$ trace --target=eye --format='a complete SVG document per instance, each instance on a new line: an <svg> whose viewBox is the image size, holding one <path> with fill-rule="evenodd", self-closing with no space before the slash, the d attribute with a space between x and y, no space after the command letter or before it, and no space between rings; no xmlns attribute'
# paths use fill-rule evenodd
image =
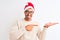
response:
<svg viewBox="0 0 60 40"><path fill-rule="evenodd" d="M34 11L29 11L29 13L34 13Z"/></svg>
<svg viewBox="0 0 60 40"><path fill-rule="evenodd" d="M29 12L27 9L25 12Z"/></svg>

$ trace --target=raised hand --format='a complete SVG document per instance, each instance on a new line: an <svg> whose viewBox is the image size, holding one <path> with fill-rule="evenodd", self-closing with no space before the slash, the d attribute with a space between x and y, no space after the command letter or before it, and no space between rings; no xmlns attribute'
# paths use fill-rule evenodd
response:
<svg viewBox="0 0 60 40"><path fill-rule="evenodd" d="M47 28L54 25L59 24L56 22L53 23L51 22L47 23L43 26L46 28Z"/></svg>

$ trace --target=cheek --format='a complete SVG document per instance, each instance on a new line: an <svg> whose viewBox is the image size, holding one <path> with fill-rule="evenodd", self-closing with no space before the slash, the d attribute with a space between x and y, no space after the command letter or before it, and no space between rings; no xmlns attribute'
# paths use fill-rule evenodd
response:
<svg viewBox="0 0 60 40"><path fill-rule="evenodd" d="M30 15L33 16L33 13Z"/></svg>
<svg viewBox="0 0 60 40"><path fill-rule="evenodd" d="M34 14L29 15L32 17L33 15Z"/></svg>
<svg viewBox="0 0 60 40"><path fill-rule="evenodd" d="M23 13L26 15L27 15L27 13Z"/></svg>

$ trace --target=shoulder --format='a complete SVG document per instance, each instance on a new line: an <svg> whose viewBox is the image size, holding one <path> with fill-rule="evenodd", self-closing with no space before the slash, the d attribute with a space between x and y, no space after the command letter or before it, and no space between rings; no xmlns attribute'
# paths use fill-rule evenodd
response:
<svg viewBox="0 0 60 40"><path fill-rule="evenodd" d="M14 31L18 30L18 26L20 25L20 19L18 19L14 20L14 21L10 27L9 30L10 32L14 32Z"/></svg>

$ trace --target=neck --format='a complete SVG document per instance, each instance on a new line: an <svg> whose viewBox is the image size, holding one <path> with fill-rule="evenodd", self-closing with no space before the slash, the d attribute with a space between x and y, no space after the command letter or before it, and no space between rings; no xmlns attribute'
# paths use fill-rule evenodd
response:
<svg viewBox="0 0 60 40"><path fill-rule="evenodd" d="M31 21L31 19L25 18L23 19L26 21Z"/></svg>

